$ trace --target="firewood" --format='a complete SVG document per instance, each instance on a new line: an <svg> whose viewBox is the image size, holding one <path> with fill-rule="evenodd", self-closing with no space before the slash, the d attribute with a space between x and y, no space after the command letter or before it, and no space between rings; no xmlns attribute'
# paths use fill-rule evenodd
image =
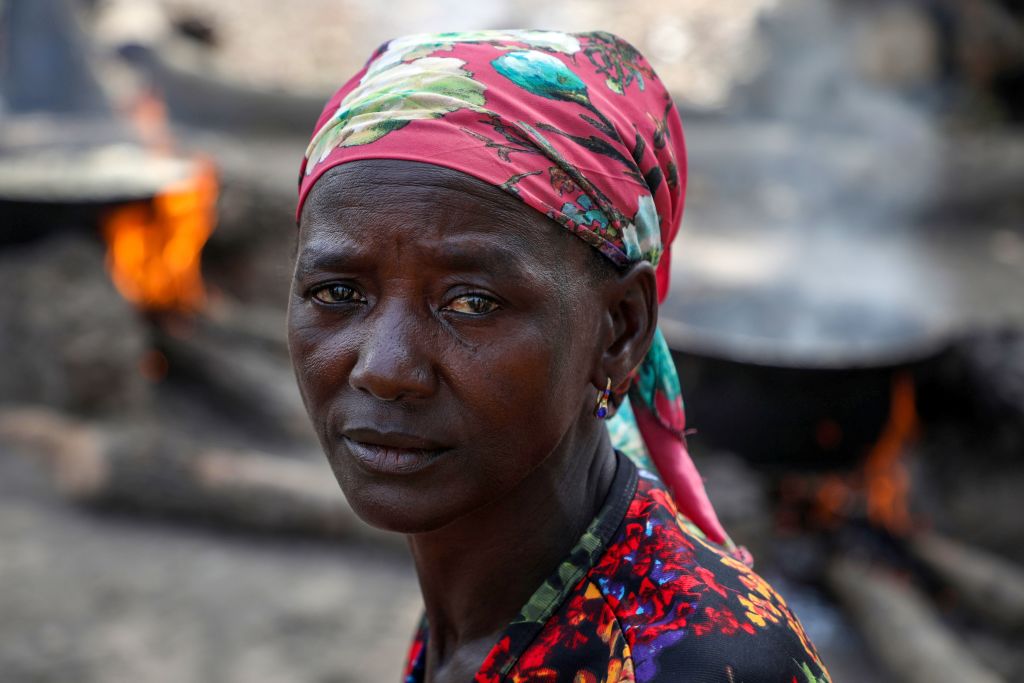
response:
<svg viewBox="0 0 1024 683"><path fill-rule="evenodd" d="M270 433L288 438L312 441L312 431L287 357L267 348L265 343L250 339L210 320L164 319L154 332L158 348L166 355L172 374L193 379L221 406L241 422L261 433Z"/></svg>
<svg viewBox="0 0 1024 683"><path fill-rule="evenodd" d="M97 487L97 482L103 479L103 450L108 447L108 440L102 431L89 427L84 422L70 418L48 408L9 408L0 412L0 441L27 450L40 457L52 473L57 489L72 497L78 496L78 491L87 492Z"/></svg>
<svg viewBox="0 0 1024 683"><path fill-rule="evenodd" d="M961 599L965 607L992 623L1012 631L1024 631L1024 570L1008 561L983 550L965 545L933 533L925 533L912 540L910 547L915 556Z"/></svg>
<svg viewBox="0 0 1024 683"><path fill-rule="evenodd" d="M37 452L51 470L57 489L69 498L83 504L129 510L166 516L183 517L273 532L330 537L346 537L372 540L394 545L404 543L400 536L373 529L360 520L348 506L328 466L321 460L288 459L253 451L242 451L197 446L158 429L115 430L93 424L87 424L44 409L0 411L0 440Z"/></svg>
<svg viewBox="0 0 1024 683"><path fill-rule="evenodd" d="M921 593L910 584L884 571L873 569L857 561L842 559L833 562L827 573L829 585L841 601L871 650L896 680L906 683L997 683L1001 678L977 661L974 656L942 622Z"/></svg>

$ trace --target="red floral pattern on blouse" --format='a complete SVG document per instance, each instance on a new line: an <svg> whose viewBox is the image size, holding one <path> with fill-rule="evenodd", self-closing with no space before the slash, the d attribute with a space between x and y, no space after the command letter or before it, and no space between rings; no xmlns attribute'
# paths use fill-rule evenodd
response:
<svg viewBox="0 0 1024 683"><path fill-rule="evenodd" d="M639 470L620 455L617 475L605 505L568 559L508 627L485 660L474 680L478 683L519 682L568 683L663 683L685 681L776 681L786 683L823 683L831 680L803 628L784 601L763 578L719 548L691 534L662 483L652 474ZM404 682L423 683L428 628L424 620L410 650ZM577 568L582 578L567 586L558 582Z"/></svg>

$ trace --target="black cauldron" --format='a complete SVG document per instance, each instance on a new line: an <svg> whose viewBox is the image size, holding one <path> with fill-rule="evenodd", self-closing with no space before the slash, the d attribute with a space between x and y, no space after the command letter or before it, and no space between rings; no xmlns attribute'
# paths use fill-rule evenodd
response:
<svg viewBox="0 0 1024 683"><path fill-rule="evenodd" d="M752 290L731 289L685 295L662 315L661 325L674 355L685 397L691 447L729 450L758 465L777 470L840 470L854 467L879 437L888 421L893 382L899 373L915 373L948 346L950 335L911 309L889 303L809 296L798 288L779 285Z"/></svg>

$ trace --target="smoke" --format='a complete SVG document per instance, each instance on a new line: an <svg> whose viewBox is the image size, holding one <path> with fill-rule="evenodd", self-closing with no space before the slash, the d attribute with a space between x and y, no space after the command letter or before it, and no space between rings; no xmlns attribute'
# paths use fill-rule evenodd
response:
<svg viewBox="0 0 1024 683"><path fill-rule="evenodd" d="M932 114L895 90L880 83L869 82L860 70L867 57L859 53L879 48L862 37L867 31L884 29L883 25L855 30L857 18L841 15L834 3L805 0L791 0L761 23L769 54L763 70L756 80L736 93L734 110L788 124L800 148L786 177L799 186L801 196L818 212L840 210L847 220L868 224L904 222L928 197L935 184L935 172L939 159L939 140Z"/></svg>
<svg viewBox="0 0 1024 683"><path fill-rule="evenodd" d="M926 233L917 220L936 192L943 149L934 115L899 91L868 80L858 68L864 61L857 51L870 48L852 28L854 21L827 2L790 0L761 22L760 32L766 56L755 79L735 91L724 121L689 126L693 201L684 225L676 275L685 299L699 292L721 298L717 307L690 305L679 311L680 320L726 333L787 343L798 353L813 353L817 347L888 345L894 333L913 335L945 324L946 296L943 280L927 264ZM750 306L721 304L731 296L757 299L769 311L752 316ZM738 263L751 264L738 278Z"/></svg>

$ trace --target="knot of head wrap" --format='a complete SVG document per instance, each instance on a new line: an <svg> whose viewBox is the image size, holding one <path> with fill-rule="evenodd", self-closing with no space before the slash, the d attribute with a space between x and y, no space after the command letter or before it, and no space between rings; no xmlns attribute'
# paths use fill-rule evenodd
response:
<svg viewBox="0 0 1024 683"><path fill-rule="evenodd" d="M670 96L645 58L626 41L606 32L572 34L545 31L515 30L411 35L388 42L327 102L300 169L298 217L311 187L329 168L360 159L398 159L424 162L458 170L507 191L571 231L620 268L644 260L655 265L659 303L668 293L672 242L681 222L686 184L685 150L680 119ZM733 548L714 511L684 443L685 418L678 378L665 340L659 331L647 356L630 378L628 396L608 426L614 443L643 469L655 469L673 494L679 510L712 541Z"/></svg>

